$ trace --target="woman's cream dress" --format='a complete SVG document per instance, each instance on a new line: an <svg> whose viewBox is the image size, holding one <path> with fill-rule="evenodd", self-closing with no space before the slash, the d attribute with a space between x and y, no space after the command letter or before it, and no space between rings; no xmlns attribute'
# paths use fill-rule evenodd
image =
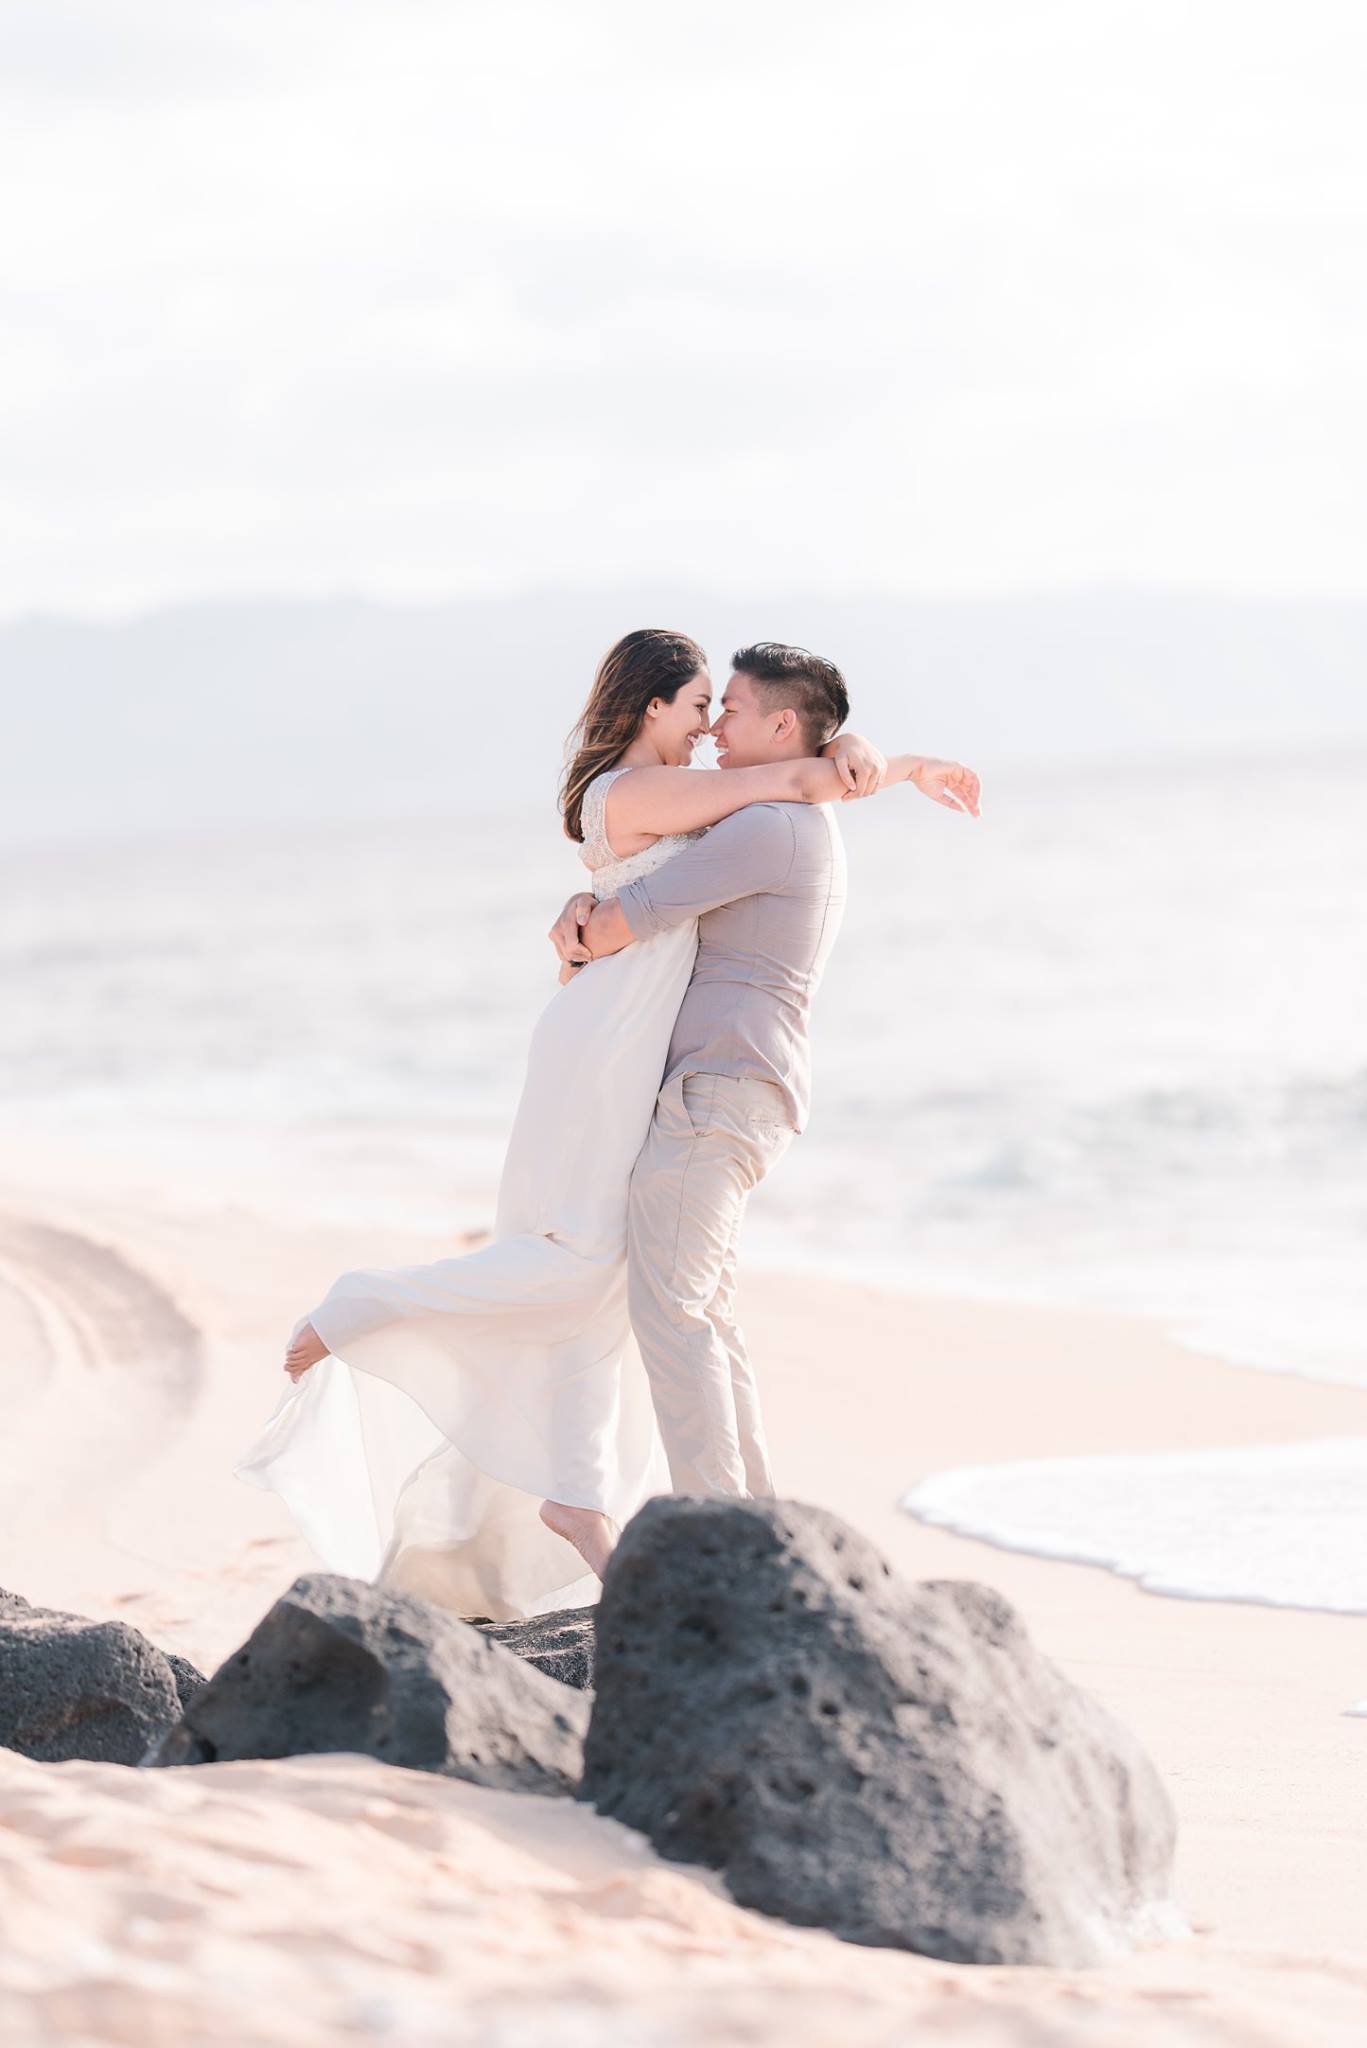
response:
<svg viewBox="0 0 1367 2048"><path fill-rule="evenodd" d="M676 1015L693 967L697 925L690 922L589 966L557 991L533 1030L527 1074L501 1178L493 1238L483 1249L423 1266L344 1273L307 1317L332 1353L286 1392L260 1437L234 1467L242 1479L279 1492L327 1568L421 1594L466 1615L510 1619L592 1601L600 1587L570 1546L537 1518L543 1498L601 1510L623 1523L650 1494L669 1491L668 1471L627 1316L625 1262L628 1181L652 1117ZM600 899L661 865L697 834L668 837L625 861L613 858L604 835L604 798L619 768L596 778L585 795L583 856Z"/></svg>

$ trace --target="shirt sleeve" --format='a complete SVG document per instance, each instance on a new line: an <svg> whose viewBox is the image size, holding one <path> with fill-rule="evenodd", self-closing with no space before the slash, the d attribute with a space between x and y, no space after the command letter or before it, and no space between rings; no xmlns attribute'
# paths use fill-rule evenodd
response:
<svg viewBox="0 0 1367 2048"><path fill-rule="evenodd" d="M789 878L796 858L797 836L787 807L778 803L747 806L706 831L703 836L649 875L622 887L617 899L634 938L642 940L739 898L781 888Z"/></svg>

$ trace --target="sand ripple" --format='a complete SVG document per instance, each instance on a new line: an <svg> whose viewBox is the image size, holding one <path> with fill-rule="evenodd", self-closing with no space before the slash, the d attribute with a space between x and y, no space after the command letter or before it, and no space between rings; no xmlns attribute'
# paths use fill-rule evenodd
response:
<svg viewBox="0 0 1367 2048"><path fill-rule="evenodd" d="M27 1492L40 1486L43 1512L90 1482L134 1465L165 1424L180 1419L193 1404L202 1367L201 1333L159 1284L117 1250L90 1237L40 1221L0 1213L0 1388L5 1404L4 1448L0 1455L7 1519L23 1506Z"/></svg>

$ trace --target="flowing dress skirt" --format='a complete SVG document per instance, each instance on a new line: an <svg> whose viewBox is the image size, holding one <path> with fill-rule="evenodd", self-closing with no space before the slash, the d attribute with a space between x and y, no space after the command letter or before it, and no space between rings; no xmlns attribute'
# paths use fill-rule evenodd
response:
<svg viewBox="0 0 1367 2048"><path fill-rule="evenodd" d="M415 1267L346 1272L307 1316L331 1354L286 1391L261 1435L234 1466L239 1477L280 1493L327 1568L421 1594L462 1614L505 1619L588 1603L600 1587L568 1543L545 1528L536 1512L544 1498L600 1510L623 1523L650 1494L669 1491L668 1470L626 1310L627 1187L656 1103L673 1025L692 971L697 927L690 922L587 967L554 995L534 1029L524 1087L503 1169L492 1241L476 1251Z"/></svg>

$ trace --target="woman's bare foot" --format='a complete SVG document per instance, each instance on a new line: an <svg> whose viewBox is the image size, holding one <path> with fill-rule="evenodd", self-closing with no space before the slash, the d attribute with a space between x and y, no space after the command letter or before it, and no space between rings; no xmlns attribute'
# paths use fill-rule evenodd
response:
<svg viewBox="0 0 1367 2048"><path fill-rule="evenodd" d="M599 1579L604 1577L607 1564L621 1532L617 1524L604 1513L547 1500L541 1504L539 1515L544 1524L575 1547Z"/></svg>
<svg viewBox="0 0 1367 2048"><path fill-rule="evenodd" d="M298 1382L305 1372L328 1355L327 1349L311 1324L305 1323L291 1343L285 1356L284 1369L294 1382Z"/></svg>

